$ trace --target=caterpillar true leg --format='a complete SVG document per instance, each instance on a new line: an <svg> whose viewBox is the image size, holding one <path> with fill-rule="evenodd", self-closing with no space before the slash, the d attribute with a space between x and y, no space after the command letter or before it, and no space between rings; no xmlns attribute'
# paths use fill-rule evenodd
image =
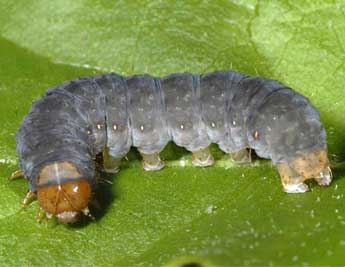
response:
<svg viewBox="0 0 345 267"><path fill-rule="evenodd" d="M17 179L15 178L23 177L23 172L21 170L17 170L15 171L9 176L8 180L9 180L11 181Z"/></svg>
<svg viewBox="0 0 345 267"><path fill-rule="evenodd" d="M38 223L42 223L40 222L42 221L45 216L46 218L46 213L43 208L39 207L39 209L36 220L37 220Z"/></svg>
<svg viewBox="0 0 345 267"><path fill-rule="evenodd" d="M231 158L238 163L247 163L251 162L251 153L249 149L245 148L244 149L237 151L239 152L231 153Z"/></svg>
<svg viewBox="0 0 345 267"><path fill-rule="evenodd" d="M120 169L120 167L121 159L113 157L109 154L109 151L107 147L103 150L103 171L109 173L118 173Z"/></svg>
<svg viewBox="0 0 345 267"><path fill-rule="evenodd" d="M143 166L144 170L149 171L154 171L161 170L165 165L165 164L160 158L159 153L148 154L140 153L143 159Z"/></svg>
<svg viewBox="0 0 345 267"><path fill-rule="evenodd" d="M31 202L37 199L37 194L36 196L35 192L33 192L29 190L28 191L23 200L21 206L23 207L21 208L26 208Z"/></svg>
<svg viewBox="0 0 345 267"><path fill-rule="evenodd" d="M192 163L194 166L205 167L213 165L214 161L214 159L211 153L210 152L209 147L206 147L206 148L198 150L199 151L194 151L192 155Z"/></svg>
<svg viewBox="0 0 345 267"><path fill-rule="evenodd" d="M34 191L28 190L24 198L21 203L22 208L26 208L29 204L37 198L37 197ZM15 178L24 177L23 172L21 170L17 170L13 172L8 179L9 180L11 181L17 179Z"/></svg>
<svg viewBox="0 0 345 267"><path fill-rule="evenodd" d="M45 217L45 221L47 225L50 219L51 220L53 218L53 214L51 214L47 212L41 207L39 207L39 209L36 220L37 220L38 224L39 222L40 224Z"/></svg>

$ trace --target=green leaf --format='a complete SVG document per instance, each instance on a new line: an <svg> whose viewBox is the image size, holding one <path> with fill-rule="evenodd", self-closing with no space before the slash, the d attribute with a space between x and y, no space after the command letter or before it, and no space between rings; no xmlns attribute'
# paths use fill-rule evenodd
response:
<svg viewBox="0 0 345 267"><path fill-rule="evenodd" d="M14 1L0 0L0 221L0 265L125 266L218 266L241 265L271 266L314 265L342 265L345 245L345 211L343 203L345 193L344 162L345 100L344 82L345 66L345 4L341 1L300 1L296 0L266 1L97 1L93 0L57 1L40 0ZM260 159L249 165L235 165L213 145L212 150L218 160L215 166L204 169L191 167L189 153L171 144L162 153L169 165L163 171L150 173L142 171L137 153L131 152L129 162L125 161L121 173L109 178L114 184L102 184L101 210L97 221L73 226L36 224L37 202L22 211L18 206L28 187L26 180L10 182L6 179L16 168L15 131L33 101L41 96L47 88L77 77L113 71L122 74L146 73L161 75L176 72L206 73L218 69L229 69L279 80L307 96L319 110L327 131L330 156L334 165L335 181L327 188L321 188L311 182L311 192L299 195L289 195L282 192L277 171L268 161Z"/></svg>

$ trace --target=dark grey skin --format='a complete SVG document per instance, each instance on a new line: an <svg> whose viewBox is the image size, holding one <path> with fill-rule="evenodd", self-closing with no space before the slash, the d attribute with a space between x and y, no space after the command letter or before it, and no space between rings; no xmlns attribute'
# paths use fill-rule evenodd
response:
<svg viewBox="0 0 345 267"><path fill-rule="evenodd" d="M77 79L50 89L42 98L35 102L21 124L16 136L20 168L30 183L30 191L35 192L40 171L45 165L59 161L67 161L74 164L92 186L96 186L95 171L95 161L96 155L105 151L108 165L114 164L114 170L119 159L125 156L131 146L137 147L145 161L144 169L157 170L164 166L159 158L159 154L170 140L196 154L193 163L198 166L207 166L214 162L206 147L215 142L225 153L234 153L239 155L248 148L254 149L259 156L271 159L274 164L288 164L297 158L321 150L327 151L326 136L319 114L307 98L276 81L246 75L232 71L218 71L204 75L174 74L161 78L144 75L137 75L126 78L116 74L109 74ZM303 192L307 189L301 185L303 180L296 182L292 187L284 186L286 192ZM330 180L330 174L325 170L320 178Z"/></svg>

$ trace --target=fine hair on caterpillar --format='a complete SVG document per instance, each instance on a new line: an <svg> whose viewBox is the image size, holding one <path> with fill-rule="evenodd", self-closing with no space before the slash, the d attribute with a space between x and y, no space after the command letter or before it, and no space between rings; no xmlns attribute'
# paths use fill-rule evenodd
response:
<svg viewBox="0 0 345 267"><path fill-rule="evenodd" d="M249 149L254 150L259 157L271 159L280 175L284 191L290 193L302 193L308 190L305 180L314 179L322 186L330 185L332 178L327 152L326 134L321 122L319 113L307 98L279 82L259 77L253 77L233 71L217 71L201 75L186 73L174 74L160 78L145 74L124 77L114 73L81 78L67 82L49 89L42 98L33 103L29 112L22 121L16 136L20 172L14 173L12 177L23 175L30 183L29 191L22 205L27 204L31 198L37 196L41 210L48 217L56 216L61 223L69 223L77 221L81 213L91 217L88 208L91 193L97 186L95 158L102 154L103 161L102 168L104 172L115 173L119 170L120 160L127 154L131 146L137 147L143 159L143 168L148 171L155 171L164 168L164 163L158 155L170 140L192 152L192 165L201 167L210 166L215 162L208 148L211 143L217 144L222 151L231 155L236 162L247 162L251 160Z"/></svg>

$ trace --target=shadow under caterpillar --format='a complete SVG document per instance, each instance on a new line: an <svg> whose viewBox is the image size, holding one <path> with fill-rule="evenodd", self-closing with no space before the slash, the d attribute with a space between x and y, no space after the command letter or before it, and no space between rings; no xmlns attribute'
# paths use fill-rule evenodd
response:
<svg viewBox="0 0 345 267"><path fill-rule="evenodd" d="M76 222L82 213L91 216L88 209L91 193L97 186L95 158L99 155L103 156L103 171L116 174L121 158L127 154L131 146L137 147L143 158L143 168L148 171L155 171L164 168L164 163L158 155L171 139L176 145L181 146L192 152L193 165L202 167L212 165L214 161L207 147L214 142L226 153L232 154L234 160L241 162L251 161L248 149L254 149L258 156L271 159L278 168L284 191L290 193L300 193L308 190L305 180L313 178L322 186L330 185L332 178L327 152L326 133L320 121L319 113L307 98L276 81L258 77L252 77L232 71L217 71L203 75L195 75L187 73L174 74L161 78L144 75L125 77L115 74L110 74L81 78L64 83L48 90L45 95L34 103L22 122L16 136L20 171L13 173L12 178L22 175L29 180L30 186L29 191L23 202L25 206L32 198L37 197L41 211L49 218L55 215L60 223Z"/></svg>

